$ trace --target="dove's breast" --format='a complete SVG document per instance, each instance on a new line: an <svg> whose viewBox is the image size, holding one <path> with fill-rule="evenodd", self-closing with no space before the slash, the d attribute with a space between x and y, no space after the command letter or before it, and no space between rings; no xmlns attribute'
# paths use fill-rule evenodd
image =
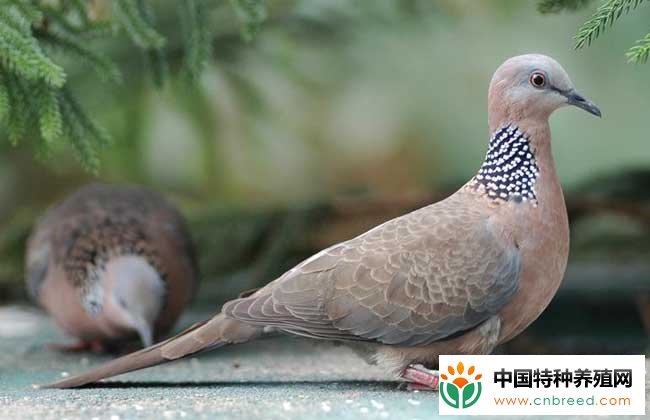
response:
<svg viewBox="0 0 650 420"><path fill-rule="evenodd" d="M542 313L558 290L565 273L569 251L569 227L566 207L562 191L553 167L541 169L537 190L538 202L536 206L529 206L515 211L521 212L514 227L515 239L522 253L523 267L518 289L511 302L498 313L503 321L499 341L504 342L514 337L529 325Z"/></svg>

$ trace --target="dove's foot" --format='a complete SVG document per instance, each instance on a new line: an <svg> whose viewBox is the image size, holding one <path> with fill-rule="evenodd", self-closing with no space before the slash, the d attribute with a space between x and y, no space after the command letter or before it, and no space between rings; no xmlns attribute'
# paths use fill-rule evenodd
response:
<svg viewBox="0 0 650 420"><path fill-rule="evenodd" d="M104 353L106 350L102 342L97 340L79 340L72 343L48 343L47 348L54 351L65 353L90 352L95 353Z"/></svg>
<svg viewBox="0 0 650 420"><path fill-rule="evenodd" d="M425 390L430 391L438 391L439 387L439 380L438 371L428 369L421 365L418 364L414 365L409 365L402 373L402 378L403 378L410 382L407 387L408 390L417 390L421 391Z"/></svg>

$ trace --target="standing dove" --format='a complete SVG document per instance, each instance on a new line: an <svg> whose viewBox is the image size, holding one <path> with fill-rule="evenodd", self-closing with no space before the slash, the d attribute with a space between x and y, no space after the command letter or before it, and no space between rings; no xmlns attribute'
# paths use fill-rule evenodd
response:
<svg viewBox="0 0 650 420"><path fill-rule="evenodd" d="M312 256L261 289L224 304L221 313L164 342L113 361L88 372L45 386L57 388L77 387L112 376L189 356L198 352L248 341L274 331L307 337L355 342L370 352L372 361L416 386L437 389L438 375L426 368L436 367L439 354L483 354L520 333L543 312L560 285L567 262L569 243L567 213L551 150L549 115L558 108L570 104L600 117L598 107L578 94L564 69L553 58L534 54L510 58L497 69L490 84L488 103L490 138L487 155L476 175L454 194L441 201L389 221L357 237L335 245Z"/></svg>
<svg viewBox="0 0 650 420"><path fill-rule="evenodd" d="M42 305L64 331L79 340L75 345L61 347L66 350L107 349L123 340L138 336L144 346L151 346L156 337L165 332L172 326L192 297L196 286L197 269L193 246L185 224L179 213L159 195L140 187L94 184L82 188L48 211L34 229L28 243L26 265L28 293Z"/></svg>

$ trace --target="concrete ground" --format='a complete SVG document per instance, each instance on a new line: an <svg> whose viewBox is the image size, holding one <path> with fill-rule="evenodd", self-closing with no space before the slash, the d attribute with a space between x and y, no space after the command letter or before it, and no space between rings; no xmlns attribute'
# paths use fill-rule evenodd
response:
<svg viewBox="0 0 650 420"><path fill-rule="evenodd" d="M108 358L99 356L55 353L43 347L46 342L61 342L65 339L40 312L24 307L0 306L0 419L159 419L225 418L230 419L427 419L438 416L438 397L436 393L398 391L398 383L388 378L379 370L365 364L348 348L330 343L288 338L276 338L219 350L186 360L122 376L108 384L80 390L34 390L30 385L49 381L87 369ZM186 326L196 315L180 322Z"/></svg>

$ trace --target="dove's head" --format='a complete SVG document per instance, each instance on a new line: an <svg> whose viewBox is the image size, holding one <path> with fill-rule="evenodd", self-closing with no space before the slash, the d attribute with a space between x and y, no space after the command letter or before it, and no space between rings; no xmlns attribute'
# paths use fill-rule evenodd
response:
<svg viewBox="0 0 650 420"><path fill-rule="evenodd" d="M144 347L149 346L153 343L156 322L160 316L165 302L165 285L160 275L144 258L134 255L122 255L109 260L106 266L106 275L108 295L108 304L105 311L112 322L120 328L132 331L138 334Z"/></svg>
<svg viewBox="0 0 650 420"><path fill-rule="evenodd" d="M489 122L492 130L505 123L516 123L527 120L534 121L547 121L551 113L562 106L569 105L575 106L600 117L601 113L597 106L576 91L572 82L567 73L557 61L547 56L539 54L528 54L513 57L507 60L496 70L490 84L488 99Z"/></svg>

